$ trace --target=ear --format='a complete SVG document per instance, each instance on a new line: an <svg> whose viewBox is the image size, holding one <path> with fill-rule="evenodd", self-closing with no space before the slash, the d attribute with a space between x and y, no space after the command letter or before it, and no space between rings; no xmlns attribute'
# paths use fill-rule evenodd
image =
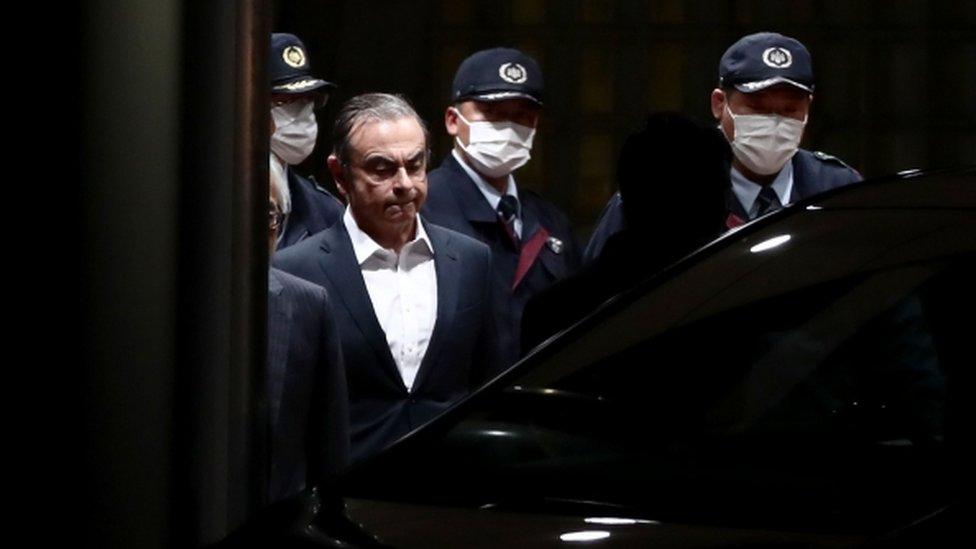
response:
<svg viewBox="0 0 976 549"><path fill-rule="evenodd" d="M721 120L724 109L726 104L727 98L723 90L716 88L711 93L710 101L711 111L715 120Z"/></svg>
<svg viewBox="0 0 976 549"><path fill-rule="evenodd" d="M347 184L342 164L338 158L333 154L327 158L327 166L339 192L348 203L348 194L346 186Z"/></svg>
<svg viewBox="0 0 976 549"><path fill-rule="evenodd" d="M449 135L454 136L458 135L460 122L457 111L455 106L451 105L445 110L444 121L446 130Z"/></svg>

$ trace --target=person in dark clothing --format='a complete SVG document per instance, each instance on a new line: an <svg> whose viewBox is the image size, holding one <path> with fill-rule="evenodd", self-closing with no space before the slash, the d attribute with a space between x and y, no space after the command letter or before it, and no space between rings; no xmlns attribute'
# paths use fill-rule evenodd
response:
<svg viewBox="0 0 976 549"><path fill-rule="evenodd" d="M574 276L557 283L528 302L523 316L522 347L523 355L548 338L569 327L596 309L609 298L637 284L721 234L726 213L726 191L729 185L729 166L731 155L727 142L717 129L705 126L677 113L657 113L648 117L643 128L627 138L620 153L617 175L626 227L610 237L603 248L603 253Z"/></svg>
<svg viewBox="0 0 976 549"><path fill-rule="evenodd" d="M312 76L307 50L301 40L295 34L275 33L271 35L268 64L271 89L271 169L285 185L280 190L282 200L281 207L285 217L278 236L277 249L285 248L329 227L341 217L344 207L339 200L312 179L302 176L293 167L305 161L314 150L318 133L318 126L314 110L325 105L334 84Z"/></svg>
<svg viewBox="0 0 976 549"><path fill-rule="evenodd" d="M764 32L745 36L728 48L719 63L719 86L712 91L710 99L712 113L733 150L727 199L726 228L730 229L795 202L835 188L859 182L862 175L838 158L822 152L799 148L807 123L813 98L814 80L811 56L805 46L795 39L776 33ZM584 252L584 263L592 261L599 255L608 239L626 225L621 196L614 194L601 214Z"/></svg>

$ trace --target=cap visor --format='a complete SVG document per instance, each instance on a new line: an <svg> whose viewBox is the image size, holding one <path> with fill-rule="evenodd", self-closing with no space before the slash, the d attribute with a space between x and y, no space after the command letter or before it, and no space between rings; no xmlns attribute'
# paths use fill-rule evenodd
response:
<svg viewBox="0 0 976 549"><path fill-rule="evenodd" d="M738 83L734 85L737 90L744 93L752 93L763 90L778 84L788 84L810 93L813 93L813 85L806 85L784 77L774 77L774 78L758 81Z"/></svg>
<svg viewBox="0 0 976 549"><path fill-rule="evenodd" d="M300 78L289 82L273 84L271 90L274 93L289 94L300 94L315 91L327 92L323 88L336 88L335 84L320 79L310 78Z"/></svg>
<svg viewBox="0 0 976 549"><path fill-rule="evenodd" d="M539 105L542 105L542 101L532 95L525 93L513 91L505 91L501 92L495 92L476 94L474 94L461 99L468 99L487 102L503 101L502 100L517 98L522 98L530 100Z"/></svg>

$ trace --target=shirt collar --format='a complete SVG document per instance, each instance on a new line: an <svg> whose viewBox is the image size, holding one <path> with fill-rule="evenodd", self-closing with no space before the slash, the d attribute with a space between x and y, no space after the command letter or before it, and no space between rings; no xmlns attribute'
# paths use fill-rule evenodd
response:
<svg viewBox="0 0 976 549"><path fill-rule="evenodd" d="M750 212L763 186L748 179L733 166L730 173L733 191L746 212ZM780 171L770 185L773 189L782 205L787 205L792 194L793 180L793 170L792 161L788 161Z"/></svg>
<svg viewBox="0 0 976 549"><path fill-rule="evenodd" d="M461 167L474 182L479 190L493 209L497 211L502 195L499 191L492 186L478 173L469 166L468 166L463 157L456 148L450 151ZM507 189L505 194L510 195L516 198L518 203L516 214L517 219L521 217L521 204L518 200L518 193L516 184L513 176L509 173Z"/></svg>
<svg viewBox="0 0 976 549"><path fill-rule="evenodd" d="M395 256L394 250L384 248L360 228L347 204L342 220L350 237L358 265L362 266L364 262L378 253L382 256ZM430 257L434 255L433 245L424 227L419 214L417 217L415 237L403 247L400 254L405 255L424 253Z"/></svg>

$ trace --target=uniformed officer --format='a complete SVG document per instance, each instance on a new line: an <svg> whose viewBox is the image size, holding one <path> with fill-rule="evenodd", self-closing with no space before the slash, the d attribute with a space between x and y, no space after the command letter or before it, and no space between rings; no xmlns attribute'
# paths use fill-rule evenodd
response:
<svg viewBox="0 0 976 549"><path fill-rule="evenodd" d="M311 76L308 54L302 41L296 35L285 33L273 33L271 37L268 65L271 87L271 113L273 128L271 139L271 170L279 170L281 177L276 180L287 181L287 187L282 189L282 211L286 214L284 225L279 234L277 248L280 249L294 244L308 236L327 228L340 218L343 212L343 205L337 198L321 187L312 179L301 176L292 168L305 160L314 151L318 130L314 110L324 105L334 84Z"/></svg>
<svg viewBox="0 0 976 549"><path fill-rule="evenodd" d="M494 48L477 52L462 62L454 78L451 95L452 104L446 109L444 121L448 134L454 137L453 149L440 166L429 174L429 195L422 214L432 222L471 236L488 244L492 250L494 277L501 296L495 305L507 361L512 362L518 355L520 324L524 304L531 296L575 271L579 265L578 249L567 217L552 204L533 192L517 186L513 172L528 162L542 106L544 84L542 72L534 59L516 49Z"/></svg>
<svg viewBox="0 0 976 549"><path fill-rule="evenodd" d="M730 47L721 58L719 65L719 87L711 92L711 110L732 148L731 187L728 198L727 228L732 228L789 204L827 190L860 181L861 175L834 156L800 149L799 145L807 122L814 89L814 76L809 52L798 40L776 33L764 32L745 36ZM619 193L613 196L602 214L584 254L586 261L590 261L600 253L607 239L626 225Z"/></svg>

